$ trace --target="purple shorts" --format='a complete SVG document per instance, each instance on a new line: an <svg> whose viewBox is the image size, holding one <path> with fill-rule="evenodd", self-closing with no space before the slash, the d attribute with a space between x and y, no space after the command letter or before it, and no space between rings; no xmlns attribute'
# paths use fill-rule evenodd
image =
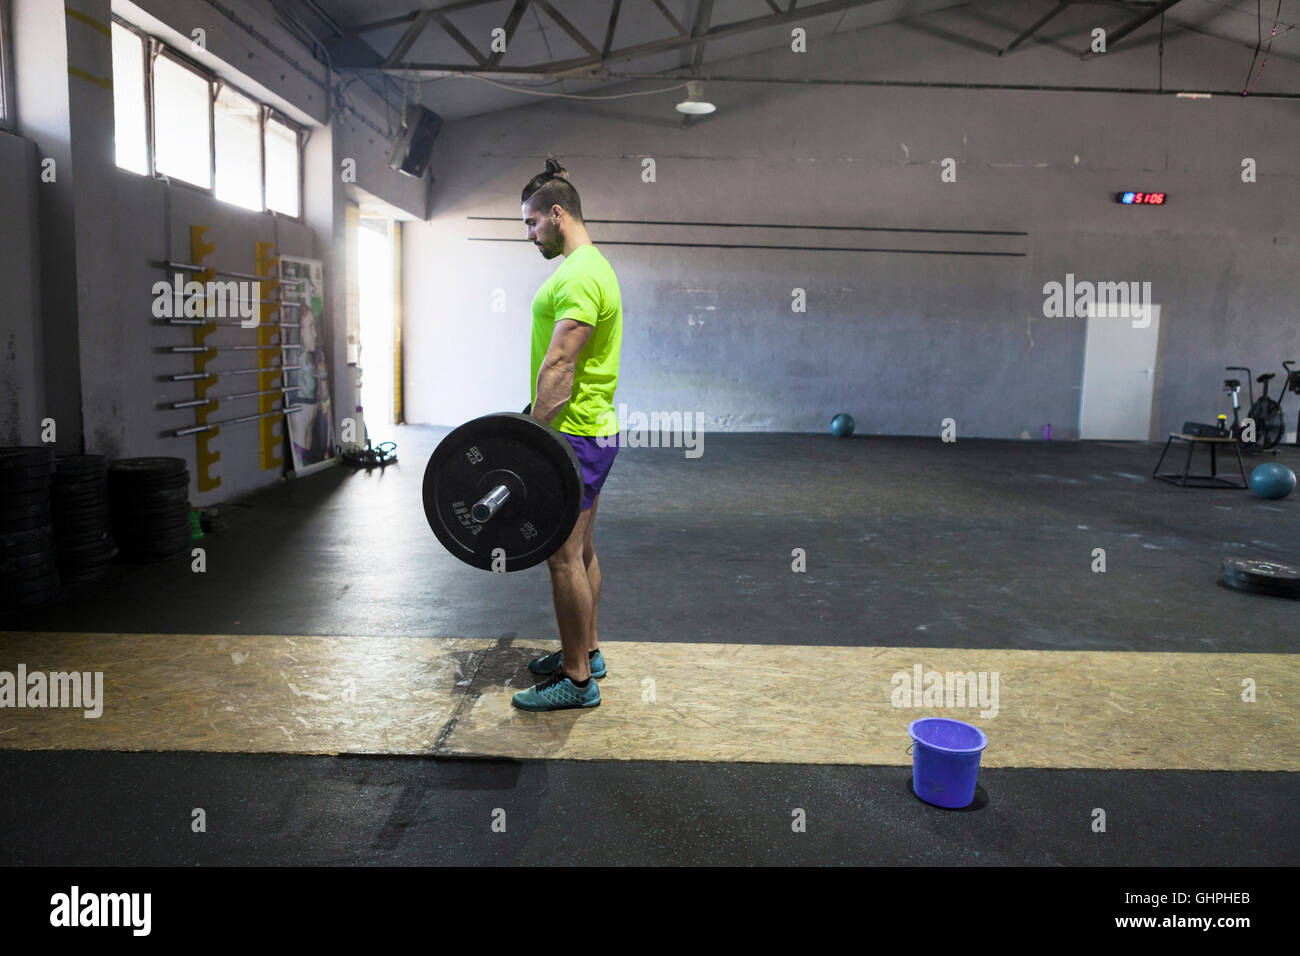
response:
<svg viewBox="0 0 1300 956"><path fill-rule="evenodd" d="M595 498L599 493L611 469L619 448L619 434L601 437L581 436L561 432L561 434L572 446L579 461L583 477L584 491L581 510L585 511L592 507Z"/></svg>

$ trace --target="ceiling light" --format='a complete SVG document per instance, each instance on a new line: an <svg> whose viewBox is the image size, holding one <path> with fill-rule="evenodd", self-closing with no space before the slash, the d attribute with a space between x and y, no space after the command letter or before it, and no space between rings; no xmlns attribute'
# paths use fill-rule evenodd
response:
<svg viewBox="0 0 1300 956"><path fill-rule="evenodd" d="M715 105L703 99L703 86L701 82L689 81L688 85L688 98L675 106L676 110L685 114L696 115L703 115L711 113L717 109Z"/></svg>

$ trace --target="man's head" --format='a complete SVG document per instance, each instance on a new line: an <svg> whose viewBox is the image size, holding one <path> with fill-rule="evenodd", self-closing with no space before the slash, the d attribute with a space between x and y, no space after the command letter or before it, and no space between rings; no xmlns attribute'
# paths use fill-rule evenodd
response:
<svg viewBox="0 0 1300 956"><path fill-rule="evenodd" d="M565 170L552 159L548 159L546 171L533 177L523 189L521 197L522 216L528 231L528 238L536 244L546 259L553 259L564 251L566 234L575 226L581 228L583 223L580 199L577 191L565 177Z"/></svg>

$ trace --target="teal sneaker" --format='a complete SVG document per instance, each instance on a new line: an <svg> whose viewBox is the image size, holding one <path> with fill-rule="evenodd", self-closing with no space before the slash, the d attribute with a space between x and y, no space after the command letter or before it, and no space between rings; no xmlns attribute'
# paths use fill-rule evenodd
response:
<svg viewBox="0 0 1300 956"><path fill-rule="evenodd" d="M512 704L517 708L528 711L545 711L580 708L591 708L599 706L601 702L599 688L595 680L589 680L586 689L577 687L570 678L559 672L553 676L531 688L513 695Z"/></svg>
<svg viewBox="0 0 1300 956"><path fill-rule="evenodd" d="M547 676L555 672L562 662L562 652L558 651L551 654L531 660L528 664L529 671L539 675ZM596 679L605 678L607 671L606 665L602 652L598 649L589 661L591 676Z"/></svg>

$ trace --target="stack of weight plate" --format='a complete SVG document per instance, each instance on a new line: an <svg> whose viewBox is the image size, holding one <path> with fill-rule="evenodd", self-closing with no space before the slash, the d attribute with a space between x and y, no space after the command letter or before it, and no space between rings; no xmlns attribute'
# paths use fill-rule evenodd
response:
<svg viewBox="0 0 1300 956"><path fill-rule="evenodd" d="M52 492L52 515L61 579L64 585L87 583L105 580L108 576L111 562L117 551L110 529L107 463L103 456L93 455L62 456L57 459Z"/></svg>
<svg viewBox="0 0 1300 956"><path fill-rule="evenodd" d="M0 447L0 611L43 603L59 593L60 583L57 565L57 553L50 523L50 488L54 465L54 453L51 447Z"/></svg>
<svg viewBox="0 0 1300 956"><path fill-rule="evenodd" d="M1221 564L1222 577L1226 585L1238 590L1289 598L1300 598L1300 568L1265 559L1224 558Z"/></svg>
<svg viewBox="0 0 1300 956"><path fill-rule="evenodd" d="M191 531L188 495L189 477L184 458L145 457L115 460L108 465L108 485L111 509L111 533L125 561L140 563L173 559L188 553Z"/></svg>

